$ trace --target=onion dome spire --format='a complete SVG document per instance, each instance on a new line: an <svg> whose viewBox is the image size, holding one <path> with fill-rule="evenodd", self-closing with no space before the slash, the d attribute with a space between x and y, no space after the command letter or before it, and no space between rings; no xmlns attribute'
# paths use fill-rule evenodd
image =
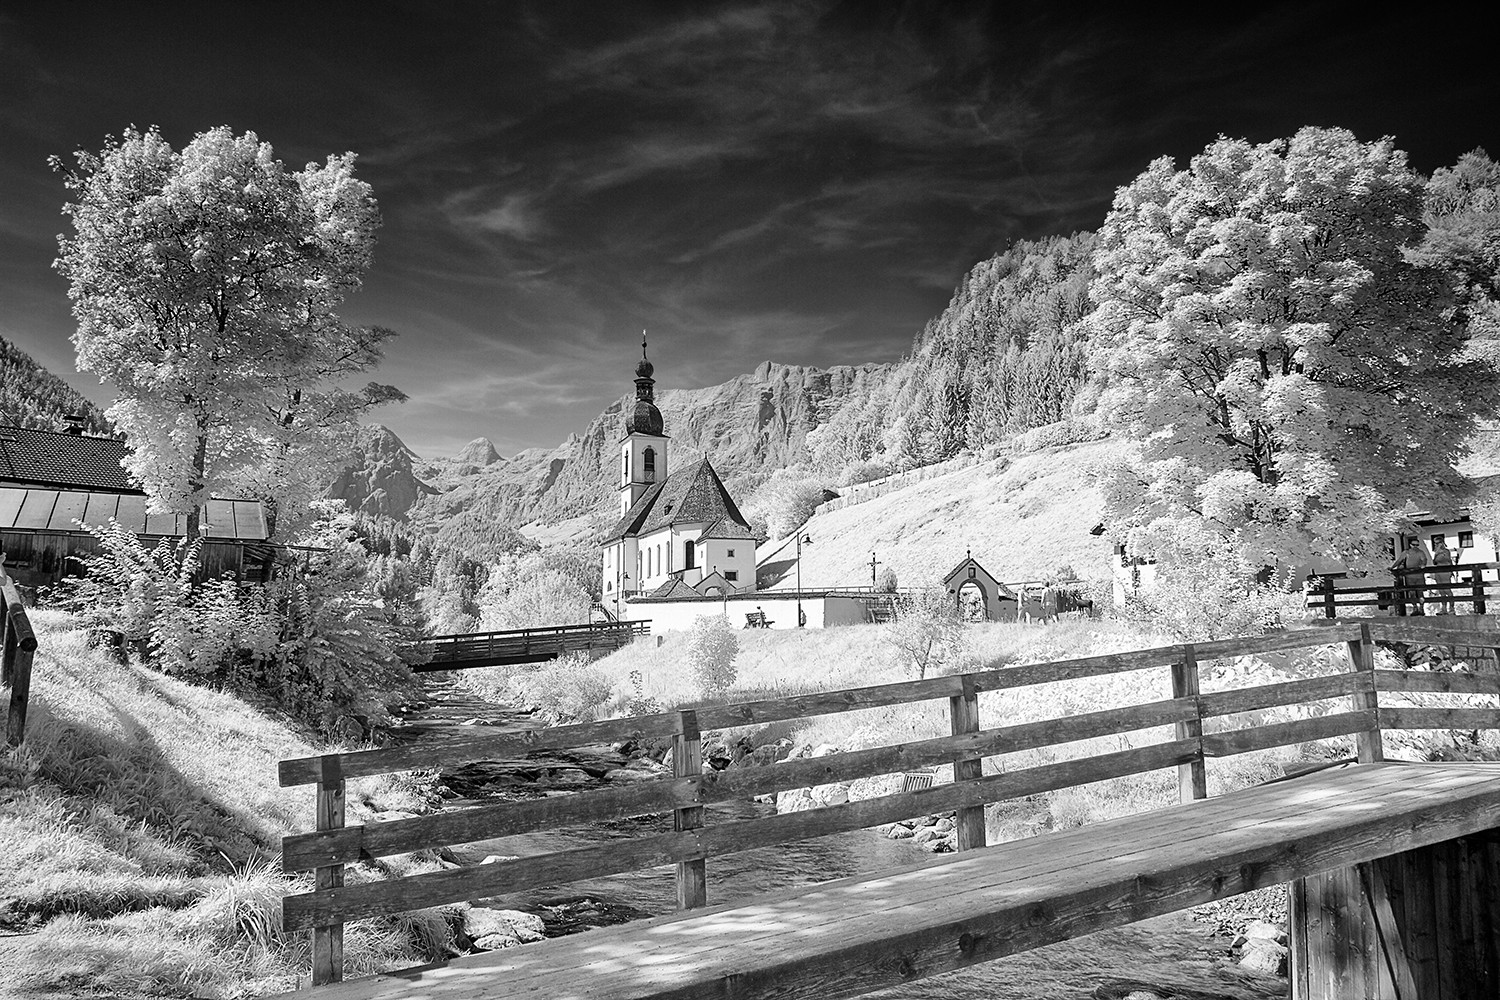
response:
<svg viewBox="0 0 1500 1000"><path fill-rule="evenodd" d="M663 419L654 402L654 367L649 360L646 352L647 344L644 329L642 339L642 358L636 367L636 399L633 409L627 413L625 424L626 433L641 433L659 436L663 435Z"/></svg>

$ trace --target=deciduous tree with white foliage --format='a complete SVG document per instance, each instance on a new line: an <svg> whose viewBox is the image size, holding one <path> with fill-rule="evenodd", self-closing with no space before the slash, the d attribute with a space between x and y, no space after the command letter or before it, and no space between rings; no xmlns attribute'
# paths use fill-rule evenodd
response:
<svg viewBox="0 0 1500 1000"><path fill-rule="evenodd" d="M320 472L320 438L369 404L400 396L386 386L351 393L339 387L343 380L376 364L391 330L349 327L336 312L369 266L379 215L369 186L354 177L354 153L335 155L298 171L287 169L255 135L219 127L198 135L178 152L155 130L127 130L97 153L79 151L74 169L53 158L73 198L64 208L75 233L61 237L56 269L71 282L78 366L113 385L119 397L107 412L128 438L130 471L146 490L154 510L186 513L190 539L201 534L200 512L209 495L247 485L274 500L281 496L305 502L309 484Z"/></svg>
<svg viewBox="0 0 1500 1000"><path fill-rule="evenodd" d="M1442 270L1413 258L1424 237L1424 183L1389 139L1363 143L1342 129L1305 128L1290 139L1260 145L1220 138L1181 170L1164 157L1119 191L1096 243L1093 334L1110 386L1104 402L1115 421L1141 442L1139 464L1115 469L1106 486L1112 529L1145 545L1186 525L1220 532L1251 567L1322 554L1355 562L1375 556L1373 545L1404 503L1424 503L1455 482L1454 466L1477 419L1497 412L1496 371L1467 352L1465 330L1454 314L1451 282Z"/></svg>

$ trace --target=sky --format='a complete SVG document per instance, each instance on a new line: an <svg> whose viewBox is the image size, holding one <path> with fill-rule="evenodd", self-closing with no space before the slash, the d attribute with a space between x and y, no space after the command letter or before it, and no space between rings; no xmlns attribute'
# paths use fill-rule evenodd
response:
<svg viewBox="0 0 1500 1000"><path fill-rule="evenodd" d="M1214 18L1211 5L1147 16L1053 3L627 2L367 3L351 4L0 3L0 334L103 404L111 390L74 370L67 285L52 269L65 192L47 157L101 147L107 135L156 124L174 147L219 124L254 132L291 166L351 150L384 215L373 267L342 315L399 331L376 378L405 390L409 401L373 414L423 456L449 455L482 434L504 453L556 445L629 389L641 331L647 329L660 389L714 385L767 361L816 366L896 361L970 268L1016 241L1098 227L1117 189L1163 154L1185 162L1220 135L1270 142L1306 125L1344 126L1364 140L1392 135L1424 174L1481 145L1500 156L1500 75L1484 8L1447 4L1422 7L1305 3Z"/></svg>

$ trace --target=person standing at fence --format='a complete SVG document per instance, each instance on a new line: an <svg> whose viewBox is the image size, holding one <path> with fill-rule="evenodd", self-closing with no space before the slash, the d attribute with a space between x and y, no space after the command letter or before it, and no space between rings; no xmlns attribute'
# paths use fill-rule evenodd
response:
<svg viewBox="0 0 1500 1000"><path fill-rule="evenodd" d="M1056 620L1058 616L1059 600L1059 592L1053 582L1049 581L1044 584L1041 593L1041 618L1044 623Z"/></svg>
<svg viewBox="0 0 1500 1000"><path fill-rule="evenodd" d="M1440 571L1434 573L1432 577L1434 583L1443 587L1438 593L1439 614L1455 614L1451 585L1454 575L1450 572ZM1453 565L1456 561L1451 550L1447 547L1443 536L1437 536L1433 547L1431 564L1434 569L1441 570Z"/></svg>
<svg viewBox="0 0 1500 1000"><path fill-rule="evenodd" d="M1407 549L1400 554L1392 565L1390 570L1395 574L1397 614L1405 614L1405 605L1412 605L1412 615L1423 615L1422 587L1425 583L1425 576L1419 572L1428 565L1429 559L1420 539L1413 536L1409 541Z"/></svg>

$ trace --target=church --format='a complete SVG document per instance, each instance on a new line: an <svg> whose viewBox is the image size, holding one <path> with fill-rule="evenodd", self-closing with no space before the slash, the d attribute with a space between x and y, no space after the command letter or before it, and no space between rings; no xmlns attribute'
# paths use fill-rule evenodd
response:
<svg viewBox="0 0 1500 1000"><path fill-rule="evenodd" d="M625 601L630 598L704 600L755 592L756 584L756 547L759 542L706 455L674 471L670 463L669 438L654 399L654 368L647 356L643 337L642 358L636 367L634 404L626 409L618 465L619 520L602 540L602 604L618 618L630 617Z"/></svg>

